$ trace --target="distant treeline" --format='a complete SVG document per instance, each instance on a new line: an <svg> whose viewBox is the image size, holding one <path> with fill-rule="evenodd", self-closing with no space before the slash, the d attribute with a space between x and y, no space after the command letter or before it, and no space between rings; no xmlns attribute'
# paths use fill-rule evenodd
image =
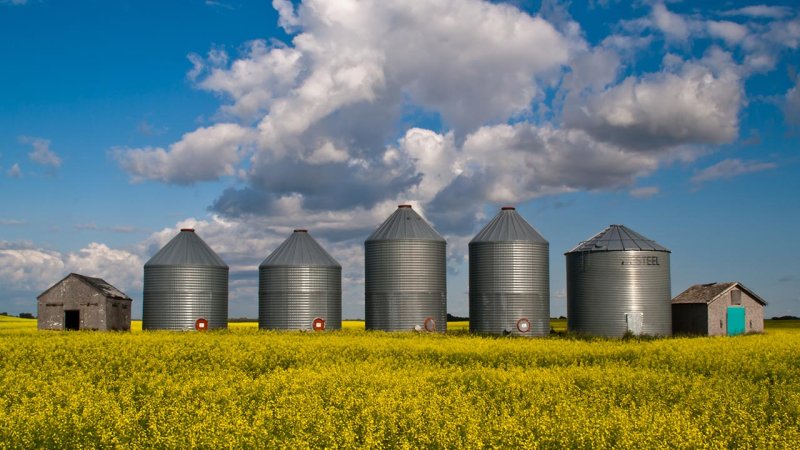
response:
<svg viewBox="0 0 800 450"><path fill-rule="evenodd" d="M800 320L800 317L790 315L786 315L784 316L779 316L773 317L769 320Z"/></svg>

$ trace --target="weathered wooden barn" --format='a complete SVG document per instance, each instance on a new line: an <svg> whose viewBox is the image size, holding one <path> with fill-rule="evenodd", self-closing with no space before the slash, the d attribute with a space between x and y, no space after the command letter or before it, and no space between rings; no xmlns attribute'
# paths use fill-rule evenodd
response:
<svg viewBox="0 0 800 450"><path fill-rule="evenodd" d="M118 330L129 331L131 324L131 307L132 299L116 288L102 279L71 273L63 279L38 296L38 330Z"/></svg>
<svg viewBox="0 0 800 450"><path fill-rule="evenodd" d="M764 308L767 302L745 286L738 282L696 284L687 289L672 300L672 314L673 334L687 334L717 336L724 335L734 335L755 332L763 332L764 326Z"/></svg>

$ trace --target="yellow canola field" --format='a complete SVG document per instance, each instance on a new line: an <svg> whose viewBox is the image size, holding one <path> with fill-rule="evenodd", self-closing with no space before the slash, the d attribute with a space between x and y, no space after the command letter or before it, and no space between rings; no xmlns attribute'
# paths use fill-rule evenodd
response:
<svg viewBox="0 0 800 450"><path fill-rule="evenodd" d="M369 332L350 329L332 333L265 332L244 324L232 324L230 331L202 332L37 332L10 320L0 321L0 448L131 447L185 448L324 447L419 448L795 448L800 440L800 332L790 329L733 338L682 338L651 340L577 339L563 336L540 339L479 337L460 332L447 335Z"/></svg>

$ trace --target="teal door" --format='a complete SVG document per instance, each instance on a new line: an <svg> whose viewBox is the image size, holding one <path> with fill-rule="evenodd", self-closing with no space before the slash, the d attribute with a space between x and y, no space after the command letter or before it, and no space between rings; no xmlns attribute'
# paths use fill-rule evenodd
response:
<svg viewBox="0 0 800 450"><path fill-rule="evenodd" d="M729 306L727 309L727 335L731 336L736 335L744 334L745 330L745 308L741 306Z"/></svg>

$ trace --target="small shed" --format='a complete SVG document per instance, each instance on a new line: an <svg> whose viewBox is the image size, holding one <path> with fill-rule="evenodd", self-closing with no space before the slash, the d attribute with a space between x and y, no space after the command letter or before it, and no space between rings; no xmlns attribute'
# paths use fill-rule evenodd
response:
<svg viewBox="0 0 800 450"><path fill-rule="evenodd" d="M672 312L673 334L688 334L713 336L728 335L735 335L754 332L764 332L764 307L768 303L759 296L739 282L725 282L723 283L711 283L694 285L672 299Z"/></svg>
<svg viewBox="0 0 800 450"><path fill-rule="evenodd" d="M131 324L131 307L132 299L116 288L102 279L71 273L38 296L38 330L116 330L129 331Z"/></svg>

